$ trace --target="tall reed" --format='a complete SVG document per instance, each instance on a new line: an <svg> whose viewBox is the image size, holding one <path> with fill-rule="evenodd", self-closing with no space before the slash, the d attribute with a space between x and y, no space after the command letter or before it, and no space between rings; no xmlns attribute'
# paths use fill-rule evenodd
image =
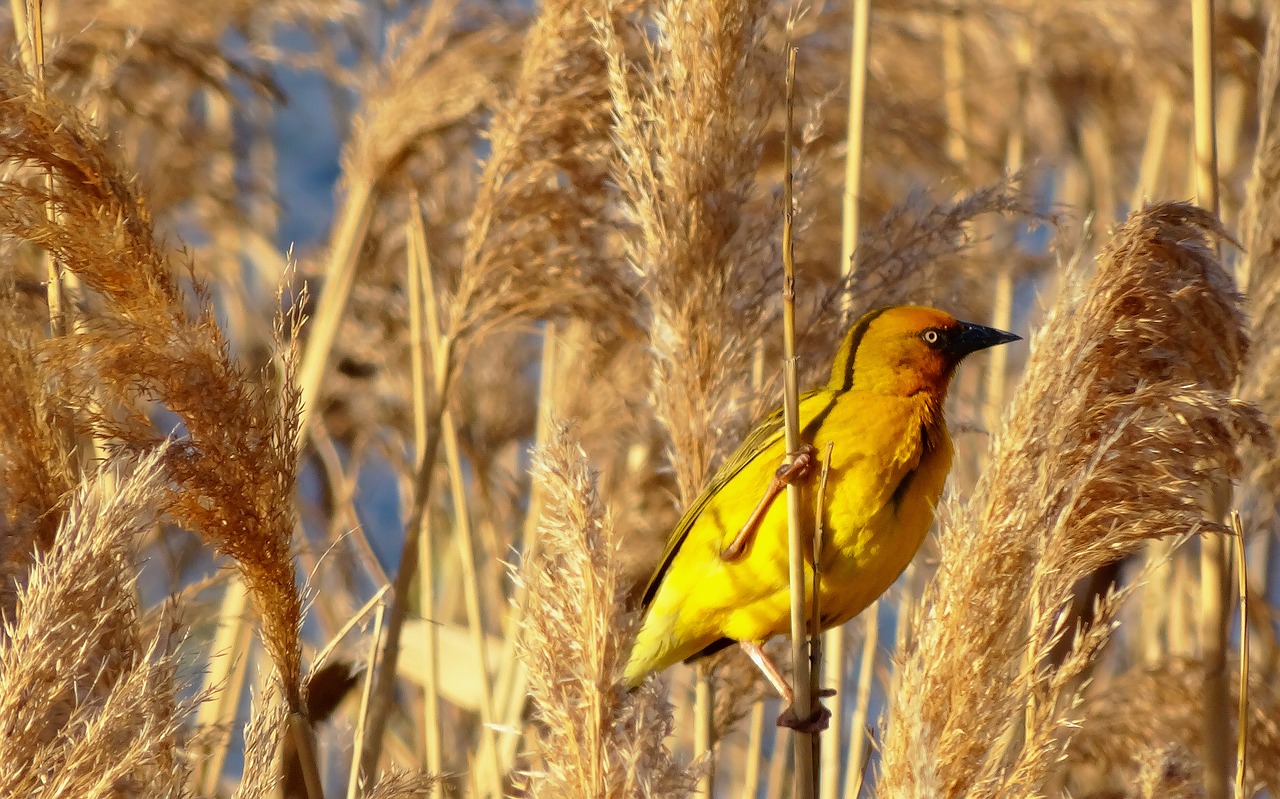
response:
<svg viewBox="0 0 1280 799"><path fill-rule="evenodd" d="M528 777L528 795L540 797L685 797L692 786L690 774L676 764L663 741L671 731L670 710L655 683L628 692L621 682L638 619L625 605L626 586L619 580L620 544L611 516L599 495L585 455L569 427L558 425L537 457L534 473L547 497L539 524L539 554L522 566L518 579L525 591L527 625L520 638L519 653L529 673L529 690L539 731L537 746L543 766Z"/></svg>
<svg viewBox="0 0 1280 799"><path fill-rule="evenodd" d="M1108 639L1123 591L1104 597L1091 626L1077 632L1060 626L1075 580L1135 550L1145 539L1225 531L1203 504L1216 484L1240 473L1236 446L1243 438L1267 436L1255 411L1230 397L1248 349L1244 315L1233 285L1208 242L1223 232L1212 215L1188 205L1164 203L1135 212L1100 256L1093 276L1063 290L1034 341L1030 361L972 500L965 506L949 503L944 516L939 570L922 599L912 644L890 690L890 716L878 793L902 797L920 792L974 795L1036 795L1044 789L1073 725L1079 724L1077 681ZM1057 667L1046 658L1062 636L1074 636L1070 654ZM994 695L979 686L1006 686Z"/></svg>

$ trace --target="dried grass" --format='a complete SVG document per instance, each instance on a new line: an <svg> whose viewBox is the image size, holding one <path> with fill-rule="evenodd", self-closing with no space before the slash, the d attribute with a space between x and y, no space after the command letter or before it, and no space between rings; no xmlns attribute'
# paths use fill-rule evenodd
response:
<svg viewBox="0 0 1280 799"><path fill-rule="evenodd" d="M53 361L81 392L97 386L110 404L94 423L99 434L137 452L150 449L165 439L137 411L138 400L159 401L180 418L186 434L165 451L166 474L178 489L165 494L164 510L178 522L204 535L218 550L236 560L263 620L263 639L281 673L291 706L302 710L299 633L302 611L291 558L291 541L295 519L291 501L296 473L298 396L286 376L280 398L249 381L230 356L207 299L198 295L197 310L190 311L176 272L155 237L149 211L94 129L71 110L35 96L20 76L8 70L0 77L0 92L11 99L0 106L0 158L9 168L38 166L54 173L52 191L11 178L0 184L0 230L46 249L101 299L76 336L50 343ZM79 396L80 407L95 407L92 396ZM55 221L45 215L46 202L56 209Z"/></svg>
<svg viewBox="0 0 1280 799"><path fill-rule="evenodd" d="M1267 435L1255 412L1230 396L1247 351L1244 316L1233 286L1207 241L1222 232L1214 217L1187 204L1162 204L1135 213L1103 252L1092 278L1062 292L1032 344L1032 356L973 498L967 506L949 505L941 539L942 562L919 607L912 642L894 679L879 795L1038 795L1060 757L1068 726L1078 723L1076 683L1106 642L1121 594L1106 596L1087 630L1073 631L1061 626L1076 581L1154 538L1225 531L1205 508L1206 495L1242 469L1235 450L1242 438ZM1062 665L1052 666L1047 657L1060 637L1075 634L1075 643ZM994 695L977 686L1008 686Z"/></svg>
<svg viewBox="0 0 1280 799"><path fill-rule="evenodd" d="M560 426L538 455L534 473L547 497L539 526L540 555L523 566L518 579L528 598L522 616L528 621L519 642L520 656L529 672L529 690L540 731L537 745L544 765L527 776L527 794L539 797L657 797L685 795L691 786L689 777L673 760L663 741L671 731L670 712L655 683L627 692L621 678L639 618L625 607L625 587L619 582L619 540L580 446L566 427Z"/></svg>
<svg viewBox="0 0 1280 799"><path fill-rule="evenodd" d="M67 499L75 486L66 432L72 420L54 395L49 374L37 362L31 327L16 312L16 298L12 292L0 297L0 416L0 503L4 504L0 522L0 619L12 619L16 587L22 582L36 552L46 551L53 545Z"/></svg>
<svg viewBox="0 0 1280 799"><path fill-rule="evenodd" d="M754 341L762 330L764 281L776 254L776 216L759 218L748 211L759 158L759 140L772 98L765 93L758 51L765 6L761 3L671 1L656 11L654 38L645 61L637 64L626 55L623 34L610 19L599 23L600 42L607 55L618 154L612 175L621 187L630 230L623 244L628 263L639 277L647 304L644 313L654 365L651 387L655 415L667 431L681 502L691 502L703 484L721 447L716 434L736 422Z"/></svg>
<svg viewBox="0 0 1280 799"><path fill-rule="evenodd" d="M1066 787L1074 793L1123 790L1125 786L1148 783L1150 773L1162 771L1154 766L1163 760L1191 777L1192 786L1198 784L1200 764L1192 754L1202 750L1203 725L1199 723L1200 696L1206 672L1201 663L1179 658L1150 668L1141 668L1115 677L1082 704L1079 712L1088 722L1074 735L1066 751L1067 761L1076 775L1075 784ZM1275 792L1279 776L1272 755L1278 742L1276 725L1269 720L1274 716L1278 698L1269 680L1254 678L1249 685L1250 713L1249 747L1251 767L1246 783ZM1117 740L1126 742L1123 748L1115 747Z"/></svg>
<svg viewBox="0 0 1280 799"><path fill-rule="evenodd" d="M180 700L172 625L166 623L157 637L148 639L139 622L140 611L135 597L137 548L154 517L157 500L165 489L163 450L143 461L129 477L102 471L80 486L67 509L52 546L36 555L0 644L0 769L0 795L30 797L187 797L189 768L185 755L184 719L192 703Z"/></svg>

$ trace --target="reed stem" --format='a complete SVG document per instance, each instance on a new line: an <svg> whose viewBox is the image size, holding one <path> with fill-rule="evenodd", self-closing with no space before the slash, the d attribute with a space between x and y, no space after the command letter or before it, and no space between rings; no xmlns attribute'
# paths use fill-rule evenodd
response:
<svg viewBox="0 0 1280 799"><path fill-rule="evenodd" d="M348 778L347 799L357 799L360 782L360 756L363 740L366 733L366 720L374 681L375 669L383 632L383 624L386 606L384 602L379 602L376 607L366 667L366 673L360 701L360 711L357 718L353 741L352 760Z"/></svg>
<svg viewBox="0 0 1280 799"><path fill-rule="evenodd" d="M1230 614L1226 599L1229 564L1224 539L1219 535L1208 535L1201 539L1201 576L1200 639L1205 678L1203 689L1204 759L1204 785L1208 799L1227 799L1230 783L1231 759L1228 743L1230 739L1230 716L1226 667L1226 653ZM1198 205L1217 215L1219 207L1216 131L1214 40L1214 0L1192 0L1193 68L1195 111L1195 166ZM1230 503L1229 487L1222 487L1214 498L1217 505L1211 512L1218 518L1224 518Z"/></svg>
<svg viewBox="0 0 1280 799"><path fill-rule="evenodd" d="M695 794L706 799L713 799L715 792L715 754L713 729L714 697L714 678L709 668L701 664L697 669L694 681L693 750L699 756L706 756L708 760L706 768L700 776L695 790Z"/></svg>
<svg viewBox="0 0 1280 799"><path fill-rule="evenodd" d="M798 362L796 347L795 292L795 268L793 242L794 216L792 142L796 48L789 46L787 65L786 116L784 166L784 216L782 254L784 267L783 303L784 375L784 411L785 439L789 458L801 448L799 417ZM792 710L798 718L805 719L814 711L809 662L805 560L806 541L812 540L804 513L801 486L793 483L787 486L788 539L791 643L792 648L794 705ZM794 794L797 799L813 799L817 792L813 765L814 735L801 731L793 731L795 780Z"/></svg>
<svg viewBox="0 0 1280 799"><path fill-rule="evenodd" d="M309 338L298 372L298 383L302 406L298 424L301 434L306 435L311 416L318 404L320 387L334 342L354 284L359 253L372 218L374 185L370 180L355 179L345 196L336 225L323 289L315 316L310 325Z"/></svg>
<svg viewBox="0 0 1280 799"><path fill-rule="evenodd" d="M406 236L409 246L407 256L409 277L411 362L413 386L414 438L417 457L422 458L428 434L428 378L424 370L429 358L424 342L438 327L432 277L429 265L425 230L416 193L412 198L410 220ZM443 770L443 747L441 733L439 687L438 627L435 623L435 587L436 571L435 544L428 528L419 532L419 605L421 616L429 621L424 627L426 658L424 686L423 729L427 769L430 774L441 774Z"/></svg>
<svg viewBox="0 0 1280 799"><path fill-rule="evenodd" d="M1239 512L1233 510L1231 517L1237 574L1239 618L1239 647L1237 713L1237 738L1235 784L1235 799L1245 799L1245 781L1247 772L1248 714L1250 655L1250 641L1248 583L1244 533Z"/></svg>
<svg viewBox="0 0 1280 799"><path fill-rule="evenodd" d="M868 752L867 720L869 713L870 694L873 681L878 652L879 630L879 600L863 611L862 616L865 620L863 643L859 669L855 710L850 731L850 739L846 763L850 765L864 763ZM847 774L844 795L844 799L857 799L861 791L863 771Z"/></svg>

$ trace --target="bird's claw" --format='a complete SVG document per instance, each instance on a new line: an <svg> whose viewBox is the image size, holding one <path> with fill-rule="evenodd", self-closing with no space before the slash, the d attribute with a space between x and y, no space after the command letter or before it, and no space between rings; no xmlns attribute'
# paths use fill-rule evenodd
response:
<svg viewBox="0 0 1280 799"><path fill-rule="evenodd" d="M778 468L775 472L775 478L783 484L790 484L806 478L812 471L817 461L818 451L812 444L805 443L795 452L789 454L789 460Z"/></svg>
<svg viewBox="0 0 1280 799"><path fill-rule="evenodd" d="M797 716L793 706L789 706L777 719L777 726L784 727L803 733L816 734L828 729L832 711L819 703L809 716L802 719Z"/></svg>

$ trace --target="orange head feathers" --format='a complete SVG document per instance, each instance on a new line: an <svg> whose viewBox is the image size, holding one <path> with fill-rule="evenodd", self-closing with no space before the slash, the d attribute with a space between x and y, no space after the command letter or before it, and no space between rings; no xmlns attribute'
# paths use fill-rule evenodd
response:
<svg viewBox="0 0 1280 799"><path fill-rule="evenodd" d="M944 396L956 366L968 354L993 346L1018 340L1019 336L989 327L961 321L946 313L932 308L917 306L892 306L868 312L850 329L837 353L828 389L835 391L857 390L904 396L927 392L940 399Z"/></svg>

